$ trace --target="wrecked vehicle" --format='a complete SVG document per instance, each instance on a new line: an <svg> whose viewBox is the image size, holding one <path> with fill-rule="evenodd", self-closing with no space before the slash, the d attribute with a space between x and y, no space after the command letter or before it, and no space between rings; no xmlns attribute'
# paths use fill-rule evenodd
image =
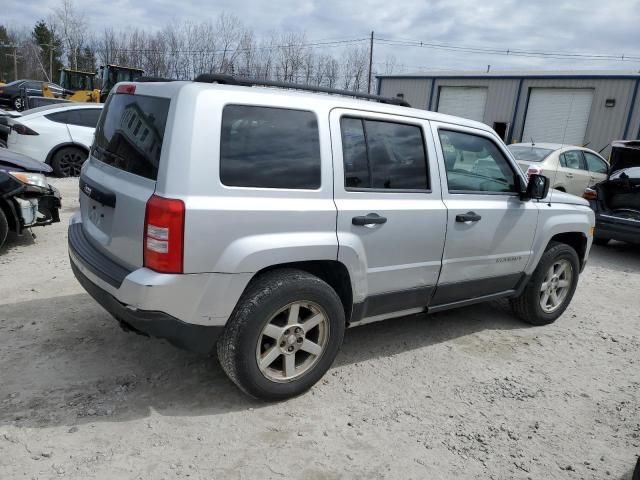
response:
<svg viewBox="0 0 640 480"><path fill-rule="evenodd" d="M583 196L588 200L596 215L596 223L594 241L597 245L606 245L611 239L631 243L640 244L640 141L618 141L612 143L612 151L610 159L610 168L607 180L599 183L593 187L586 189Z"/></svg>
<svg viewBox="0 0 640 480"><path fill-rule="evenodd" d="M0 149L0 249L4 245L9 231L12 231L19 235L34 226L45 226L59 221L59 209L61 205L61 196L57 189L48 184L44 174L53 171L50 166L26 156L4 149Z"/></svg>

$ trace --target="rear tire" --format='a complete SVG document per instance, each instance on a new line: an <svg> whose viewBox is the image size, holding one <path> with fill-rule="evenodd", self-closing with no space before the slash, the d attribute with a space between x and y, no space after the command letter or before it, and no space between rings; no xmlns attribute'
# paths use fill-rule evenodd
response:
<svg viewBox="0 0 640 480"><path fill-rule="evenodd" d="M596 245L601 246L605 246L609 243L611 239L610 238L598 237L594 237L593 242Z"/></svg>
<svg viewBox="0 0 640 480"><path fill-rule="evenodd" d="M575 292L579 277L579 259L575 250L568 245L552 241L543 255L529 282L520 296L510 300L510 304L513 311L520 319L527 323L538 326L553 323L567 308Z"/></svg>
<svg viewBox="0 0 640 480"><path fill-rule="evenodd" d="M9 228L8 221L4 212L1 207L0 210L0 250L2 249L6 240L9 230Z"/></svg>
<svg viewBox="0 0 640 480"><path fill-rule="evenodd" d="M217 352L221 366L232 381L244 392L256 398L271 401L286 399L303 393L315 384L325 373L333 362L343 341L346 322L343 305L335 291L321 279L303 271L291 269L282 269L265 273L252 281L240 299L217 343Z"/></svg>
<svg viewBox="0 0 640 480"><path fill-rule="evenodd" d="M51 160L51 165L56 176L63 177L72 177L79 176L82 165L87 159L88 155L85 151L77 147L64 147L57 151L53 156Z"/></svg>

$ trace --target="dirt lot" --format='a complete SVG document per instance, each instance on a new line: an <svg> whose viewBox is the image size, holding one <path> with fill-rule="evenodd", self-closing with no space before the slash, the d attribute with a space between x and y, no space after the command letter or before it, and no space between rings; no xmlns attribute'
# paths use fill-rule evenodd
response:
<svg viewBox="0 0 640 480"><path fill-rule="evenodd" d="M39 238L13 238L0 258L0 479L34 478L237 479L261 478L544 479L630 479L640 443L640 249L618 244L594 249L572 305L554 326L529 328L513 318L502 304L481 305L431 316L415 316L351 329L334 367L312 391L294 400L269 405L245 398L224 375L215 359L182 352L162 341L126 333L83 292L70 273L66 251L66 221L77 207L75 180L57 180L64 196L63 223L35 231Z"/></svg>

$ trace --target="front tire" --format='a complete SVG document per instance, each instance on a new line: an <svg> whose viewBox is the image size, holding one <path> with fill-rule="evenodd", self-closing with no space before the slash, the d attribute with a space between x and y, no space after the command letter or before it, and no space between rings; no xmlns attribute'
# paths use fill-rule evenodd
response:
<svg viewBox="0 0 640 480"><path fill-rule="evenodd" d="M567 244L552 242L543 255L529 282L520 296L510 300L511 308L520 319L532 325L546 325L554 322L567 308L575 292L579 276L579 259L575 250Z"/></svg>
<svg viewBox="0 0 640 480"><path fill-rule="evenodd" d="M280 400L296 396L306 391L320 379L332 364L342 343L346 324L343 305L335 291L324 281L306 272L292 269L283 269L265 273L252 281L240 299L217 343L217 352L221 366L232 381L242 390L253 397L269 401Z"/></svg>
<svg viewBox="0 0 640 480"><path fill-rule="evenodd" d="M56 176L63 177L74 177L80 175L81 168L88 156L84 150L76 147L64 147L57 151L53 156L51 160L51 165Z"/></svg>

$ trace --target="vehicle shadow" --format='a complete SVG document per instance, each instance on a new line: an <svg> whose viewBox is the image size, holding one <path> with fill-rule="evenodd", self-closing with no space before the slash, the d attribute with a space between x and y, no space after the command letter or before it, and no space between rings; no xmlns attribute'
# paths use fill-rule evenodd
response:
<svg viewBox="0 0 640 480"><path fill-rule="evenodd" d="M0 305L0 425L10 424L33 427L68 426L100 421L122 421L149 416L152 411L169 416L213 415L252 408L260 408L268 404L248 398L228 380L215 358L193 354L175 348L164 341L123 332L114 320L85 293L4 305ZM348 329L344 344L333 368L430 346L487 329L511 329L524 327L502 305L490 304L432 315L417 315Z"/></svg>
<svg viewBox="0 0 640 480"><path fill-rule="evenodd" d="M640 245L634 245L616 241L612 241L606 246L598 246L594 245L591 250L587 267L592 266L597 266L617 271L636 272L640 272Z"/></svg>
<svg viewBox="0 0 640 480"><path fill-rule="evenodd" d="M25 232L21 235L18 235L14 232L9 232L7 236L6 240L4 244L0 249L0 253L8 253L17 248L22 247L33 245L35 243L35 239L33 237L29 232Z"/></svg>

